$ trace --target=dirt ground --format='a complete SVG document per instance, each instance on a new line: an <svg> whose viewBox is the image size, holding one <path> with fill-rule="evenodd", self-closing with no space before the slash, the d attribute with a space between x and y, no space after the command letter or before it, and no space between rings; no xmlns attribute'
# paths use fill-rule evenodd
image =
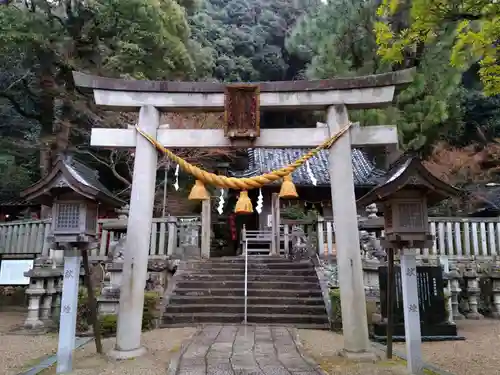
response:
<svg viewBox="0 0 500 375"><path fill-rule="evenodd" d="M160 329L144 333L143 342L148 349L148 355L134 360L117 362L109 360L104 356L96 356L94 343L90 342L75 352L73 374L78 375L109 375L113 374L156 375L165 375L171 355L180 349L182 342L190 337L197 330L194 328L177 328L173 329ZM16 375L39 363L44 358L57 352L57 337L56 333L35 336L12 334L12 330L23 323L26 316L25 312L10 312L0 311L0 339L2 346L0 353L0 375ZM105 352L112 348L116 339L110 338L103 341ZM55 374L55 367L43 371L41 375Z"/></svg>
<svg viewBox="0 0 500 375"><path fill-rule="evenodd" d="M485 319L480 321L466 320L458 321L457 324L459 335L464 336L467 340L461 341L427 342L422 344L423 358L425 362L432 364L443 370L448 371L456 375L473 375L477 374L486 375L496 375L500 374L500 352L497 347L500 342L500 320ZM405 352L405 343L395 343L395 349L401 352Z"/></svg>
<svg viewBox="0 0 500 375"><path fill-rule="evenodd" d="M23 323L26 316L26 311L11 311L7 312L3 311L0 314L0 341L2 345L0 352L0 374L7 375L16 375L34 365L46 356L55 353L57 349L57 336L53 334L34 336L30 336L11 334L10 331Z"/></svg>
<svg viewBox="0 0 500 375"><path fill-rule="evenodd" d="M500 353L498 346L500 339L500 321L486 319L479 321L464 320L458 322L459 334L466 337L465 341L430 342L422 344L424 361L456 375L499 375ZM95 354L95 347L92 342L77 350L74 359L74 374L79 375L143 374L154 375L165 375L169 361L173 354L179 350L183 342L194 334L197 328L174 328L154 330L143 335L143 341L149 352L143 357L128 361L115 362ZM0 311L0 337L3 348L0 352L0 375L16 375L38 363L43 358L57 351L57 334L33 336L11 334L12 329L22 324L26 316L26 312L8 312ZM340 374L349 375L363 374L398 375L406 374L405 365L403 361L380 361L376 363L352 363L335 355L343 346L342 336L326 331L299 330L299 338L309 356L320 364L325 371L332 375ZM113 347L114 338L103 340L106 352ZM404 343L395 343L395 350L405 352ZM55 373L56 369L52 368L41 373L46 375Z"/></svg>
<svg viewBox="0 0 500 375"><path fill-rule="evenodd" d="M375 362L367 362L355 363L339 356L338 353L343 347L343 339L342 335L327 331L307 330L299 330L299 339L306 353L319 364L322 369L331 375L407 375L406 366L403 361L395 360L392 361L382 360Z"/></svg>
<svg viewBox="0 0 500 375"><path fill-rule="evenodd" d="M190 338L195 332L196 328L173 328L169 329L159 329L143 333L143 344L148 350L147 354L141 357L125 361L115 361L111 360L104 355L100 356L96 354L94 342L90 342L75 352L73 363L73 370L72 375L112 375L116 374L125 375L165 375L171 356L179 350L180 350L182 342ZM103 348L105 353L112 349L115 342L115 338L103 339ZM40 375L51 375L56 373L55 366L42 372Z"/></svg>

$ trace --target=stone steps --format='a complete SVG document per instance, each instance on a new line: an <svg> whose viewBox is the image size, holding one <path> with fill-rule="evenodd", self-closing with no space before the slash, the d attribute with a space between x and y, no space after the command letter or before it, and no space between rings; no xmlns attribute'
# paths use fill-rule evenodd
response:
<svg viewBox="0 0 500 375"><path fill-rule="evenodd" d="M255 297L263 297L274 298L286 296L286 297L299 299L311 297L315 297L322 298L322 292L315 288L313 289L276 290L274 289L248 289L248 296ZM232 297L239 296L244 297L244 288L236 288L232 289L222 288L214 288L210 289L200 288L195 289L191 288L176 288L172 297L173 298L177 296L215 296L219 297L224 296Z"/></svg>
<svg viewBox="0 0 500 375"><path fill-rule="evenodd" d="M325 329L330 328L326 314L322 315L286 314L253 313L247 315L247 322L258 324L274 324L281 325L286 324L295 325L299 324L310 329L309 324L320 325ZM186 313L164 314L162 322L164 327L174 324L178 324L183 323L187 325L213 323L226 323L231 324L242 323L244 319L244 314L224 313L209 313L203 312L201 313Z"/></svg>
<svg viewBox="0 0 500 375"><path fill-rule="evenodd" d="M247 314L291 314L298 315L302 314L309 315L325 315L325 307L321 305L309 305L297 304L285 305L280 304L258 305L250 303L247 306ZM168 312L172 314L185 313L217 313L223 311L230 314L238 314L240 315L244 313L244 304L203 304L199 303L189 304L182 303L182 304L169 305Z"/></svg>
<svg viewBox="0 0 500 375"><path fill-rule="evenodd" d="M304 276L284 275L251 273L247 275L247 282L276 282L277 278L281 282L304 283L317 283L317 275ZM182 277L182 281L193 281L214 282L241 282L242 276L239 274L225 275L189 274Z"/></svg>
<svg viewBox="0 0 500 375"><path fill-rule="evenodd" d="M253 268L248 268L248 275L260 275L299 276L316 276L316 271L312 268L302 268L290 270L286 269L272 269L252 267ZM238 268L230 267L232 268L214 268L210 269L210 275L240 275L240 273L244 272L244 267ZM206 270L200 269L196 269L191 272L192 275L205 275L207 274Z"/></svg>
<svg viewBox="0 0 500 375"><path fill-rule="evenodd" d="M253 289L309 289L319 288L319 284L318 281L314 282L305 282L275 281L248 281L248 288ZM230 289L237 288L244 288L244 280L238 281L208 281L186 280L181 280L176 284L180 288L185 288L200 289L205 288L209 289L216 288L226 288Z"/></svg>
<svg viewBox="0 0 500 375"><path fill-rule="evenodd" d="M284 258L266 255L248 257L247 322L258 324L281 324L321 329L329 329L329 324L321 290L313 264L309 261L293 262ZM241 257L229 257L206 260L191 261L176 278L174 290L169 297L162 320L163 326L173 326L216 323L239 324L244 320L244 299L245 287L244 276L245 259Z"/></svg>
<svg viewBox="0 0 500 375"><path fill-rule="evenodd" d="M330 323L325 323L321 324L321 323L316 324L310 323L303 324L297 323L266 323L265 326L272 327L291 327L299 329L322 330L330 330ZM164 327L175 328L182 327L186 327L188 324L180 322L182 323L173 323L163 324ZM209 326L214 325L218 326L222 323L213 322L215 323L206 322L208 323L193 323L200 326ZM243 322L241 321L237 322L224 322L224 325L236 325L238 326ZM247 326L252 327L250 326L262 325L259 323L253 323L247 322Z"/></svg>
<svg viewBox="0 0 500 375"><path fill-rule="evenodd" d="M308 292L303 293L307 297L299 298L295 296L288 297L276 296L271 297L263 296L252 296L250 292L247 301L248 305L268 305L276 303L280 305L313 305L324 306L323 298L318 293L318 297L309 297ZM215 296L211 295L205 296L193 296L175 295L171 296L170 301L179 304L193 304L200 303L204 305L210 304L219 305L244 305L243 291L240 296Z"/></svg>

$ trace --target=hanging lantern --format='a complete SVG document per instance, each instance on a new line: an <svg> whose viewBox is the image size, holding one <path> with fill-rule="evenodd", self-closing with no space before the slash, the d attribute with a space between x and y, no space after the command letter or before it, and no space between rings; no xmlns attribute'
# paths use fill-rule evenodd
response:
<svg viewBox="0 0 500 375"><path fill-rule="evenodd" d="M252 203L249 197L248 196L248 192L246 191L241 191L237 202L235 208L235 213L238 214L249 214L253 213Z"/></svg>
<svg viewBox="0 0 500 375"><path fill-rule="evenodd" d="M210 196L205 187L204 183L200 180L196 180L195 184L192 189L188 198L190 200L209 200Z"/></svg>
<svg viewBox="0 0 500 375"><path fill-rule="evenodd" d="M298 198L298 194L295 186L292 179L292 177L289 173L289 175L284 176L279 195L280 198L287 199L293 199Z"/></svg>

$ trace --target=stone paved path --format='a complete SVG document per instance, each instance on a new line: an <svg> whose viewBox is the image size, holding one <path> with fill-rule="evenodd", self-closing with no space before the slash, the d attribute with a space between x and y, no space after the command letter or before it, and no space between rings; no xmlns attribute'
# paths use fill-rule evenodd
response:
<svg viewBox="0 0 500 375"><path fill-rule="evenodd" d="M184 348L174 366L169 367L169 375L280 375L317 375L322 373L316 365L303 355L295 340L295 334L293 329L285 327L246 326L228 325L226 326L206 326L200 330Z"/></svg>

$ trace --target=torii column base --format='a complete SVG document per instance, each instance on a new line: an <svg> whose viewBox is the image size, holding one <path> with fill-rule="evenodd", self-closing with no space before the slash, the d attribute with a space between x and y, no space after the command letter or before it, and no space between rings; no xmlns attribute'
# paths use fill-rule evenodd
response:
<svg viewBox="0 0 500 375"><path fill-rule="evenodd" d="M147 353L147 352L146 348L142 346L138 348L133 350L127 351L120 351L122 350L113 349L106 354L112 359L117 360L124 360L136 358L142 356Z"/></svg>

